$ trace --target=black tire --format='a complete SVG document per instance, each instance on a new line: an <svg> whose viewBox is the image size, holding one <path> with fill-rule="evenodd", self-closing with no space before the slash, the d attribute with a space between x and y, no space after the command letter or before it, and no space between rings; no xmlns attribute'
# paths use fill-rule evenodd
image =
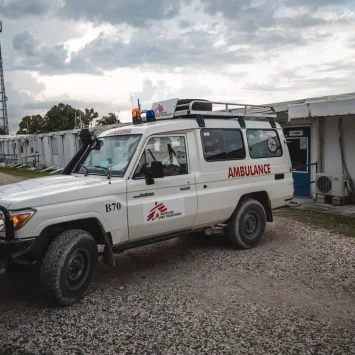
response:
<svg viewBox="0 0 355 355"><path fill-rule="evenodd" d="M60 234L53 242L50 246L44 258L41 270L41 284L44 295L50 301L65 306L73 305L84 297L92 283L95 276L98 254L97 246L93 238L88 232L81 230L67 230Z"/></svg>
<svg viewBox="0 0 355 355"><path fill-rule="evenodd" d="M264 207L259 201L252 199L248 199L242 201L232 215L228 222L227 233L230 240L233 244L235 246L242 249L248 249L257 246L263 238L266 226L266 215Z"/></svg>
<svg viewBox="0 0 355 355"><path fill-rule="evenodd" d="M178 100L177 105L184 105L184 106L176 108L176 111L181 111L190 109L189 108L189 104L193 101L202 101L204 102L200 102L194 103L192 108L193 110L202 111L212 111L212 103L206 100L198 99L180 99L182 100Z"/></svg>

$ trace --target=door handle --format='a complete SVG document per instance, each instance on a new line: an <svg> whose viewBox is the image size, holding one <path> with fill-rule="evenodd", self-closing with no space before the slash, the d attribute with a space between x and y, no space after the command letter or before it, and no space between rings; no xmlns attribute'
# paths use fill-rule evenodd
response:
<svg viewBox="0 0 355 355"><path fill-rule="evenodd" d="M140 195L136 195L132 197L134 198L140 198L145 197L154 196L154 192L150 192L152 193L141 193Z"/></svg>
<svg viewBox="0 0 355 355"><path fill-rule="evenodd" d="M185 186L187 187L180 187L180 190L183 191L190 190L191 187L189 186Z"/></svg>

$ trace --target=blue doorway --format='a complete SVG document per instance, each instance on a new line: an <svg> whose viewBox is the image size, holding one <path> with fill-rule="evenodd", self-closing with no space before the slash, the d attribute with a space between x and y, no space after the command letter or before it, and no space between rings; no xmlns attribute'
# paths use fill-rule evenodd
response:
<svg viewBox="0 0 355 355"><path fill-rule="evenodd" d="M309 166L311 157L311 127L307 126L300 126L298 127L291 127L284 128L284 132L288 146L292 163L294 184L295 188L295 196L310 197L311 195L311 189L310 185L311 179L311 166Z"/></svg>

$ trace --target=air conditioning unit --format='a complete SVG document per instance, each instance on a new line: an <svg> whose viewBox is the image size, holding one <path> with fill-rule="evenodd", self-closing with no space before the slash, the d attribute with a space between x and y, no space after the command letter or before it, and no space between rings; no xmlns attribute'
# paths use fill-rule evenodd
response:
<svg viewBox="0 0 355 355"><path fill-rule="evenodd" d="M345 187L346 181L346 175L341 175L321 173L316 175L316 184L317 194L326 195L334 197L345 197L347 192Z"/></svg>

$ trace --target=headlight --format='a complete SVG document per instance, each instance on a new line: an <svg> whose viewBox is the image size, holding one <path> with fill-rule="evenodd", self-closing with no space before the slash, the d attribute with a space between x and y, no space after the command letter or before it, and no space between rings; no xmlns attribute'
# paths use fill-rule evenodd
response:
<svg viewBox="0 0 355 355"><path fill-rule="evenodd" d="M16 230L20 228L25 225L28 221L35 213L35 211L33 210L25 210L23 211L9 211L10 213L10 219L13 223L14 229Z"/></svg>
<svg viewBox="0 0 355 355"><path fill-rule="evenodd" d="M5 220L4 216L2 212L0 212L0 232L4 231L5 229Z"/></svg>

